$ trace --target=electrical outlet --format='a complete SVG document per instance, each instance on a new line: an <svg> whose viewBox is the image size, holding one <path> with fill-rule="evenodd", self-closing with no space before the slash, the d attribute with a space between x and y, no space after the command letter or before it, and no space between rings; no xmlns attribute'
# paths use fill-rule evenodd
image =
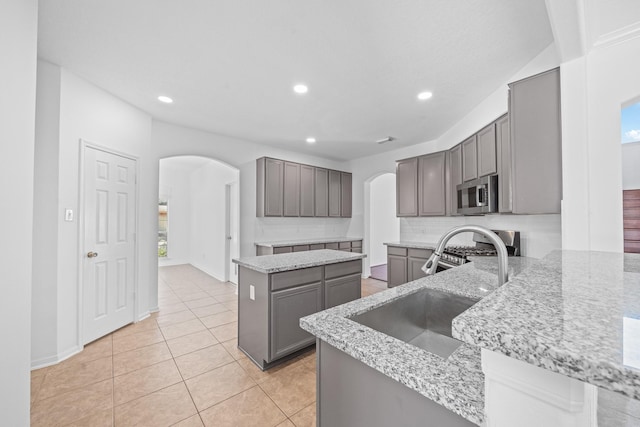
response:
<svg viewBox="0 0 640 427"><path fill-rule="evenodd" d="M250 285L249 287L250 295L249 294L250 300L255 300L255 289L254 285Z"/></svg>

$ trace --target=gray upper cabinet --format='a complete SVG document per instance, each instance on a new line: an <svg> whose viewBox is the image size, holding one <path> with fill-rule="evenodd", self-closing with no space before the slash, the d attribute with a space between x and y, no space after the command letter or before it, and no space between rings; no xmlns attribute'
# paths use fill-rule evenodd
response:
<svg viewBox="0 0 640 427"><path fill-rule="evenodd" d="M560 213L560 205L562 197L562 166L561 135L560 70L557 68L510 84L509 113L512 198L512 212L518 214L533 214Z"/></svg>
<svg viewBox="0 0 640 427"><path fill-rule="evenodd" d="M342 172L341 175L341 217L352 217L352 173Z"/></svg>
<svg viewBox="0 0 640 427"><path fill-rule="evenodd" d="M446 152L438 152L424 156L418 157L418 189L419 211L420 216L446 215L445 177Z"/></svg>
<svg viewBox="0 0 640 427"><path fill-rule="evenodd" d="M342 216L341 207L341 172L333 170L329 170L329 217L338 217Z"/></svg>
<svg viewBox="0 0 640 427"><path fill-rule="evenodd" d="M297 163L264 157L256 160L256 217L268 216L301 217L352 217L352 177L351 173L325 169Z"/></svg>
<svg viewBox="0 0 640 427"><path fill-rule="evenodd" d="M463 183L462 172L462 148L461 143L449 150L448 167L449 190L447 199L448 211L448 215L458 215L457 210L458 205L457 198L457 185L462 184Z"/></svg>
<svg viewBox="0 0 640 427"><path fill-rule="evenodd" d="M300 165L300 217L313 217L315 212L315 187L314 180L315 168L312 166L304 165Z"/></svg>
<svg viewBox="0 0 640 427"><path fill-rule="evenodd" d="M257 189L256 190L257 195L256 210L257 216L283 216L284 162L280 160L265 158L257 159L256 168L257 173L256 180Z"/></svg>
<svg viewBox="0 0 640 427"><path fill-rule="evenodd" d="M496 142L496 126L494 122L480 131L477 135L477 165L478 177L497 173Z"/></svg>
<svg viewBox="0 0 640 427"><path fill-rule="evenodd" d="M498 204L499 212L504 213L511 212L512 208L511 173L511 150L509 140L509 119L508 115L504 115L496 121L496 134L497 156L498 190Z"/></svg>
<svg viewBox="0 0 640 427"><path fill-rule="evenodd" d="M462 147L463 181L469 181L478 178L477 159L477 140L476 135L474 135L463 142L462 143Z"/></svg>
<svg viewBox="0 0 640 427"><path fill-rule="evenodd" d="M283 196L284 204L283 216L290 216L295 217L300 216L300 163L284 162L284 192Z"/></svg>
<svg viewBox="0 0 640 427"><path fill-rule="evenodd" d="M396 162L396 216L403 217L418 216L418 158L401 160Z"/></svg>
<svg viewBox="0 0 640 427"><path fill-rule="evenodd" d="M328 188L328 170L321 168L315 168L315 217L327 217L329 213L328 202L329 195Z"/></svg>

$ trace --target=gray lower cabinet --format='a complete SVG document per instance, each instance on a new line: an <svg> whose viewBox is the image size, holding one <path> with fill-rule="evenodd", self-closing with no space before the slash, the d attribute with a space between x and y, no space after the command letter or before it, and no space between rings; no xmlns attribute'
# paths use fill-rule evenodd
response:
<svg viewBox="0 0 640 427"><path fill-rule="evenodd" d="M274 360L308 346L314 343L315 337L299 327L299 319L322 310L322 282L317 282L310 284L296 287L271 293L270 346L270 360Z"/></svg>
<svg viewBox="0 0 640 427"><path fill-rule="evenodd" d="M284 164L284 185L283 202L284 200L283 216L287 216L296 217L300 216L300 164L296 163L286 162Z"/></svg>
<svg viewBox="0 0 640 427"><path fill-rule="evenodd" d="M512 212L516 214L539 214L560 213L560 205L562 197L562 162L560 69L556 68L510 84L509 113L512 201Z"/></svg>
<svg viewBox="0 0 640 427"><path fill-rule="evenodd" d="M314 182L315 188L315 217L325 217L329 216L329 197L328 170L321 168L315 168L315 178Z"/></svg>
<svg viewBox="0 0 640 427"><path fill-rule="evenodd" d="M278 363L282 359L314 343L316 338L298 326L300 318L361 297L360 279L362 271L362 261L358 259L339 263L275 273L261 273L243 266L239 266L238 305L238 346L257 365L264 370Z"/></svg>
<svg viewBox="0 0 640 427"><path fill-rule="evenodd" d="M315 184L314 180L315 170L314 166L300 165L300 217L311 217L315 216Z"/></svg>
<svg viewBox="0 0 640 427"><path fill-rule="evenodd" d="M393 287L401 285L426 276L421 269L433 252L431 249L426 249L410 248L395 246L387 246L387 261L388 287Z"/></svg>
<svg viewBox="0 0 640 427"><path fill-rule="evenodd" d="M329 170L329 189L328 194L329 198L328 201L329 217L342 217L341 206L341 172L332 170Z"/></svg>
<svg viewBox="0 0 640 427"><path fill-rule="evenodd" d="M282 247L277 247L273 248L273 252L271 253L275 254L288 253L293 252L293 247L291 246L286 246Z"/></svg>
<svg viewBox="0 0 640 427"><path fill-rule="evenodd" d="M446 152L443 151L419 157L418 160L418 190L419 212L419 216L427 216L446 215L445 175L446 169Z"/></svg>
<svg viewBox="0 0 640 427"><path fill-rule="evenodd" d="M477 139L476 135L474 135L463 142L462 143L462 154L463 176L463 181L469 181L478 178L477 159Z"/></svg>
<svg viewBox="0 0 640 427"><path fill-rule="evenodd" d="M471 427L476 425L397 381L379 372L322 340L318 340L316 348L317 368L317 427L347 426L352 427L423 427L427 426L448 427Z"/></svg>
<svg viewBox="0 0 640 427"><path fill-rule="evenodd" d="M309 244L301 242L296 245L277 246L269 245L256 244L256 256L268 255L284 253L299 252L312 250L327 249L340 250L348 252L353 252L362 253L362 240L352 240L350 241L333 242L323 243L309 243Z"/></svg>
<svg viewBox="0 0 640 427"><path fill-rule="evenodd" d="M403 160L396 161L396 217L405 217L418 216L418 158L412 158Z"/></svg>

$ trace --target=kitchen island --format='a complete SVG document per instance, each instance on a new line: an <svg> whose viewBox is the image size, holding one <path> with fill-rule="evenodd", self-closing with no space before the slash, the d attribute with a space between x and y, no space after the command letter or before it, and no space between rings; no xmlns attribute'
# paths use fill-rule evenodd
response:
<svg viewBox="0 0 640 427"><path fill-rule="evenodd" d="M413 412L412 398L393 398L402 389L417 393L427 405L434 403L458 415L459 419L448 417L441 425L462 425L466 422L481 425L489 417L492 425L570 425L557 421L567 415L573 416L587 406L586 415L594 419L597 402L577 393L566 398L561 393L535 397L535 388L522 391L523 400L518 402L519 390L500 388L509 378L485 376L495 354L503 358L491 373L513 372L506 362L513 361L536 370L524 384L531 384L546 373L557 376L552 383L568 387L569 391L580 391L580 384L591 384L635 398L640 397L640 339L636 323L640 317L640 256L586 252L557 251L539 261L523 258L509 258L510 281L498 289L495 258L474 258L472 263L412 282L354 302L301 319L301 326L318 338L318 426L324 426L343 422L334 415L351 417L348 425L384 425L392 418L395 425L416 425L431 413L441 416L436 410L429 409L426 414ZM465 342L445 359L356 322L352 318L425 289L437 289L481 301L453 320L453 337ZM393 393L376 395L367 388L367 399L377 399L379 405L370 405L367 423L360 423L361 415L340 407L341 401L333 396L336 378L325 364L325 354L334 367L337 356L348 361L351 373L360 370L376 381L392 381L398 388ZM357 402L348 401L351 408L357 408ZM596 425L581 422L573 425ZM353 384L343 377L344 384Z"/></svg>
<svg viewBox="0 0 640 427"><path fill-rule="evenodd" d="M311 251L251 257L232 260L239 265L238 294L238 347L259 367L264 370L294 356L316 342L312 335L300 328L299 321L301 317L360 298L361 288L362 260L366 255L349 252L323 249Z"/></svg>

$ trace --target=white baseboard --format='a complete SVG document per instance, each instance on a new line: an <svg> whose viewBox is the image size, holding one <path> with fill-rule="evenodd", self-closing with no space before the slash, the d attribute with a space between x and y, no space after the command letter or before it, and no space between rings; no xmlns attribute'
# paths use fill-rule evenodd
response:
<svg viewBox="0 0 640 427"><path fill-rule="evenodd" d="M59 363L79 353L83 350L84 346L75 346L62 352L56 355L46 357L31 361L31 369L33 370L42 368L54 365Z"/></svg>
<svg viewBox="0 0 640 427"><path fill-rule="evenodd" d="M217 275L208 270L207 268L199 264L200 263L191 262L190 264L194 267L204 272L210 276L222 282L225 282L224 278Z"/></svg>

